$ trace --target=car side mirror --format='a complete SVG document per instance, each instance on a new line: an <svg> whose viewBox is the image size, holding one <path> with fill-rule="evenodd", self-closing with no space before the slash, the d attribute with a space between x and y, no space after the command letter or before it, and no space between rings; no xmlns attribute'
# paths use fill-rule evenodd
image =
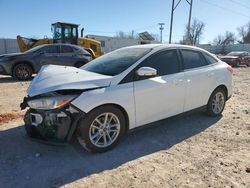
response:
<svg viewBox="0 0 250 188"><path fill-rule="evenodd" d="M137 75L141 77L152 77L157 76L157 70L153 68L149 67L143 67L139 68L136 72Z"/></svg>

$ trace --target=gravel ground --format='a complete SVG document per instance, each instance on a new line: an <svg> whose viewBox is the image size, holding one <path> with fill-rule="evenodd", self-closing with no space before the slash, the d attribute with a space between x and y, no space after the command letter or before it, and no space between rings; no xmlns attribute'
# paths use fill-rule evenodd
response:
<svg viewBox="0 0 250 188"><path fill-rule="evenodd" d="M45 145L31 140L26 137L21 116L25 112L20 112L19 105L30 82L15 82L7 77L0 76L0 187L72 187L192 187L250 187L250 141L250 68L241 67L234 69L234 96L228 101L222 116L217 118L210 118L200 112L192 113L179 117L170 118L156 123L150 127L130 133L114 150L101 154L92 154L85 152L74 140L71 144L64 146L57 146ZM10 114L14 115L6 119Z"/></svg>

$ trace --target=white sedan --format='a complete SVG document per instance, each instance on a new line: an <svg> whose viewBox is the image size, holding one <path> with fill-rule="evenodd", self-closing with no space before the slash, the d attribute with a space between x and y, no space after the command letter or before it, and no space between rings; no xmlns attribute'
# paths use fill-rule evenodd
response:
<svg viewBox="0 0 250 188"><path fill-rule="evenodd" d="M69 67L50 65L43 67L31 84L28 89L28 94L21 106L23 109L29 107L24 119L26 131L29 136L48 141L70 141L73 135L76 135L81 145L86 149L93 152L103 152L112 148L118 143L128 130L156 121L192 110L204 107L210 116L220 116L225 106L225 102L232 96L232 68L205 50L190 46L153 44L155 45L144 45L122 48L102 56L85 65L79 69L73 67Z"/></svg>

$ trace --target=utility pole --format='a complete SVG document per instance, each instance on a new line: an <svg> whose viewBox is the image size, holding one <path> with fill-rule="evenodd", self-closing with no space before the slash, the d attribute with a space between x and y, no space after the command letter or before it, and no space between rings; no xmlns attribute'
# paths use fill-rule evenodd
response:
<svg viewBox="0 0 250 188"><path fill-rule="evenodd" d="M191 43L190 38L190 28L191 22L192 12L192 8L193 0L190 0L190 3L188 0L187 2L190 6L189 14L188 27L188 38L190 43Z"/></svg>
<svg viewBox="0 0 250 188"><path fill-rule="evenodd" d="M173 19L173 15L174 11L177 7L181 1L182 0L179 0L177 4L175 6L175 0L172 0L172 4L171 15L170 30L169 38L169 42L171 45L172 35L172 31Z"/></svg>
<svg viewBox="0 0 250 188"><path fill-rule="evenodd" d="M169 44L171 44L172 33L172 29L173 19L174 7L175 1L173 0L172 3L171 16L170 29L169 40Z"/></svg>
<svg viewBox="0 0 250 188"><path fill-rule="evenodd" d="M172 4L171 15L170 27L169 42L171 44L172 37L172 33L173 17L174 11L177 7L181 1L182 0L179 0L177 4L175 6L175 0L172 0ZM187 0L186 1L190 6L189 16L188 27L188 38L190 34L190 25L191 21L192 7L193 0L190 0L190 2Z"/></svg>
<svg viewBox="0 0 250 188"><path fill-rule="evenodd" d="M160 26L159 30L160 28L160 41L162 44L162 32L164 28L163 25L166 25L163 23L159 23Z"/></svg>

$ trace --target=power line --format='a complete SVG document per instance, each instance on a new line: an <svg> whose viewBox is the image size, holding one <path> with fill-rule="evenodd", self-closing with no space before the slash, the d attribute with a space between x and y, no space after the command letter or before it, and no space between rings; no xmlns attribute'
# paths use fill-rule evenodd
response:
<svg viewBox="0 0 250 188"><path fill-rule="evenodd" d="M199 0L210 5L221 9L225 11L230 11L228 12L234 13L238 15L239 15L249 18L250 16L244 14L240 12L230 9L227 8L216 4L208 1L206 0Z"/></svg>
<svg viewBox="0 0 250 188"><path fill-rule="evenodd" d="M237 1L233 0L228 0L232 2L233 2L233 3L241 6L247 9L250 9L250 6L248 6Z"/></svg>

